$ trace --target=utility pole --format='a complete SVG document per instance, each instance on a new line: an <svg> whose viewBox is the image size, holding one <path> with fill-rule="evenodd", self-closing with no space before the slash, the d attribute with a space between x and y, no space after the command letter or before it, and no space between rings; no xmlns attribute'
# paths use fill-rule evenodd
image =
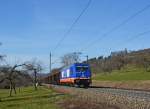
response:
<svg viewBox="0 0 150 109"><path fill-rule="evenodd" d="M50 62L49 69L51 74L51 64L52 66L51 59L52 55L50 51Z"/></svg>
<svg viewBox="0 0 150 109"><path fill-rule="evenodd" d="M86 56L87 60L87 64L88 63L88 59L89 61L88 57L89 59L88 55Z"/></svg>

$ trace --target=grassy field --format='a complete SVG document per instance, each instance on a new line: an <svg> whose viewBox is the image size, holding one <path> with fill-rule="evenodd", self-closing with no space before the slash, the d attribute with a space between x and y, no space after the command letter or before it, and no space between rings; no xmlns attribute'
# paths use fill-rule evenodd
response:
<svg viewBox="0 0 150 109"><path fill-rule="evenodd" d="M109 73L105 74L107 73L103 74L105 73L98 74L92 78L94 79L92 80L105 81L123 81L138 80L150 80L150 72L146 72L143 68L129 67L124 69L123 69L119 71L113 71L112 73L108 74Z"/></svg>
<svg viewBox="0 0 150 109"><path fill-rule="evenodd" d="M111 105L106 104L108 103L94 103L96 102L89 100L85 95L85 99L81 99L80 97L69 96L71 95L57 93L51 90L52 89L43 88L45 87L40 87L38 91L34 91L32 87L28 87L26 88L22 88L20 93L17 94L12 97L8 97L8 94L9 90L1 89L0 90L0 96L2 99L2 101L0 103L0 109L120 109L115 107L117 106Z"/></svg>
<svg viewBox="0 0 150 109"><path fill-rule="evenodd" d="M9 91L10 90L0 89L0 97L2 100L0 103L0 109L58 109L57 104L56 106L56 102L58 102L58 101L67 97L67 95L61 94L55 92L50 89L47 89L43 87L39 87L39 90L37 91L33 91L35 90L31 87L26 87L28 88L21 88L20 93L18 88L17 90L17 95L13 95L13 97L9 97L8 95Z"/></svg>

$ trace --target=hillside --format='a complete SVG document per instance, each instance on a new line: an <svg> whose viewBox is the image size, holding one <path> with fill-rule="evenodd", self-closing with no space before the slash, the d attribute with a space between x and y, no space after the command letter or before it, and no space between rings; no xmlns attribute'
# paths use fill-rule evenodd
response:
<svg viewBox="0 0 150 109"><path fill-rule="evenodd" d="M140 81L145 80L150 80L150 72L146 72L144 68L131 67L127 66L126 68L119 70L115 70L111 72L113 73L108 74L104 73L96 74L97 75L93 76L93 80L104 81L131 81L142 80Z"/></svg>
<svg viewBox="0 0 150 109"><path fill-rule="evenodd" d="M116 52L111 53L111 55L107 57L103 57L101 56L98 58L96 58L90 59L89 63L90 63L93 75L92 79L93 81L92 86L107 87L119 88L130 89L148 90L148 91L150 90L149 85L150 87L150 49L143 49L145 50L131 51L127 51L127 50Z"/></svg>
<svg viewBox="0 0 150 109"><path fill-rule="evenodd" d="M94 74L98 74L102 73L106 74L106 73L108 74L109 72L109 74L115 71L120 72L122 69L125 70L129 68L127 66L131 67L134 66L134 68L140 68L146 71L146 72L150 72L150 49L147 49L135 51L128 51L126 48L125 50L116 52L112 52L108 57L100 56L97 58L93 58L89 60L89 64L91 65L91 69L93 73Z"/></svg>

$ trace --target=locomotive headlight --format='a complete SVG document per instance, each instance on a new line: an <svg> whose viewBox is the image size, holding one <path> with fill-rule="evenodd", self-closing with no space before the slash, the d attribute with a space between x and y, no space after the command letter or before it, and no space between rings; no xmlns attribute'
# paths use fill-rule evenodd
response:
<svg viewBox="0 0 150 109"><path fill-rule="evenodd" d="M90 80L87 80L87 82L90 82Z"/></svg>

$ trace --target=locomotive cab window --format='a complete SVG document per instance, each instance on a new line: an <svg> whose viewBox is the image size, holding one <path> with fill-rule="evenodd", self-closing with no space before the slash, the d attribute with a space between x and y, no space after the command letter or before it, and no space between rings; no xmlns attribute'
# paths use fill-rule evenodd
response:
<svg viewBox="0 0 150 109"><path fill-rule="evenodd" d="M88 66L77 66L76 69L77 72L84 72L88 70Z"/></svg>

